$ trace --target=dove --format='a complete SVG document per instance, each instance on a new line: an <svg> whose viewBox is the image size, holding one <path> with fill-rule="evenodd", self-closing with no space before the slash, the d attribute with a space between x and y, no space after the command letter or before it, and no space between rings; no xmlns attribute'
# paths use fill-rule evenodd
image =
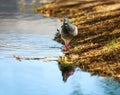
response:
<svg viewBox="0 0 120 95"><path fill-rule="evenodd" d="M69 42L70 44L70 42L74 37L78 35L78 30L77 26L76 26L70 22L68 18L64 18L63 25L61 27L61 39L64 41L65 45L65 49L69 49L70 47Z"/></svg>

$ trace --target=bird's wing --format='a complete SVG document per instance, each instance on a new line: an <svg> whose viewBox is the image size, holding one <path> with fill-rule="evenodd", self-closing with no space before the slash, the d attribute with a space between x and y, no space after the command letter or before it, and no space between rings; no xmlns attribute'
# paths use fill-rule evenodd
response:
<svg viewBox="0 0 120 95"><path fill-rule="evenodd" d="M76 36L78 34L78 30L77 26L73 25L71 25L70 28L70 32L69 33L74 36Z"/></svg>

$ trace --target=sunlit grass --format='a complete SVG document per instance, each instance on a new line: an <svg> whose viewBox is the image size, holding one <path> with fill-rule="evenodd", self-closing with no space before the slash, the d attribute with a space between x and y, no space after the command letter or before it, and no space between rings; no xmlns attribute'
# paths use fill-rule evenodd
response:
<svg viewBox="0 0 120 95"><path fill-rule="evenodd" d="M120 49L120 37L118 38L113 39L109 42L107 43L109 44L105 44L107 45L103 47L103 51L109 52L115 50L116 49Z"/></svg>
<svg viewBox="0 0 120 95"><path fill-rule="evenodd" d="M106 0L108 1L102 0L95 0L91 1L87 0L80 1L76 4L68 5L68 2L71 3L71 1L63 1L59 2L54 2L51 4L47 4L46 6L40 7L39 6L38 11L46 16L51 17L57 17L61 19L65 16L67 16L71 22L77 26L79 30L79 32L78 36L73 39L71 43L74 47L70 49L69 50L64 52L65 56L60 58L59 61L63 64L73 64L78 63L80 68L84 70L86 70L96 74L99 74L103 76L115 76L119 75L120 70L115 68L120 68L120 64L119 66L120 60L120 14L120 2L114 2L114 0ZM58 36L56 41L60 41L60 36Z"/></svg>

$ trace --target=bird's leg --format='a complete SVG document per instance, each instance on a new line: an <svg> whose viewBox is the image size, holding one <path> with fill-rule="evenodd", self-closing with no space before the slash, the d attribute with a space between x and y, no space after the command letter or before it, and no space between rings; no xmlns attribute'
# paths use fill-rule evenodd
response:
<svg viewBox="0 0 120 95"><path fill-rule="evenodd" d="M70 48L69 42L71 41L69 40L65 40L65 45L64 46L66 50Z"/></svg>

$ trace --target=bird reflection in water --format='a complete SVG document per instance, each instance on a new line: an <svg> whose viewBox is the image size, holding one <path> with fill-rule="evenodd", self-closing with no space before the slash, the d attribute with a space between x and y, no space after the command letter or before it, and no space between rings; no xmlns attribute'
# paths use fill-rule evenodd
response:
<svg viewBox="0 0 120 95"><path fill-rule="evenodd" d="M66 82L69 77L70 76L74 74L75 70L75 66L72 64L59 64L59 69L60 69L62 73L63 81Z"/></svg>

